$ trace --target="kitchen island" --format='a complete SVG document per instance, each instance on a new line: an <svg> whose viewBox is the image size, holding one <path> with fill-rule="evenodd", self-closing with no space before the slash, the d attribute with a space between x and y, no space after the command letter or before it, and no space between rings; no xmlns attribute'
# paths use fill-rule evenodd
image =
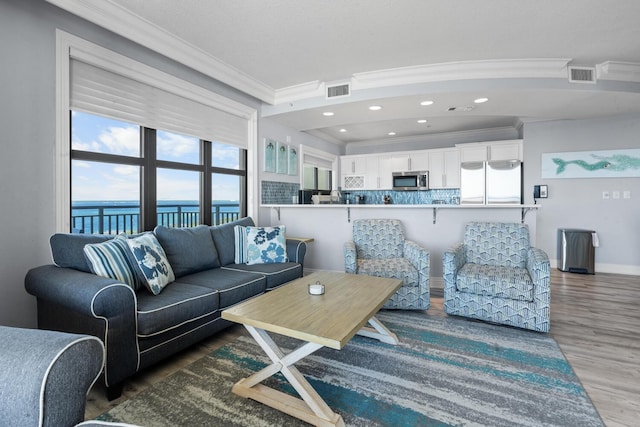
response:
<svg viewBox="0 0 640 427"><path fill-rule="evenodd" d="M313 238L314 242L305 256L305 269L309 271L321 270L344 271L343 243L352 238L352 221L357 219L386 218L399 219L402 223L406 238L422 245L430 252L431 287L442 287L442 255L451 246L463 240L464 228L467 223L473 221L523 222L529 226L531 243L535 247L536 235L536 214L541 205L457 205L437 204L429 205L333 204L303 205L283 204L281 205L262 205L261 207L270 209L271 225L285 224L287 235L303 236Z"/></svg>

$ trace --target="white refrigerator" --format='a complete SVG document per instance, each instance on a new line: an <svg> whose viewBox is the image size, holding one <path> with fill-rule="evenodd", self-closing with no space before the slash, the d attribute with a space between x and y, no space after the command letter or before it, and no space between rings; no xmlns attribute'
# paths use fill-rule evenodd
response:
<svg viewBox="0 0 640 427"><path fill-rule="evenodd" d="M510 160L506 161L474 162L461 163L461 178L460 203L466 205L481 205L522 204L522 162L518 160Z"/></svg>

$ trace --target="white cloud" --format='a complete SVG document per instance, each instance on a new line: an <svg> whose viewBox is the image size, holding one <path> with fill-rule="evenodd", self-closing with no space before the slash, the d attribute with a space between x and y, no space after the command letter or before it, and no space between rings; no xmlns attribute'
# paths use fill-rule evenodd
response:
<svg viewBox="0 0 640 427"><path fill-rule="evenodd" d="M180 135L164 132L158 132L157 137L157 149L160 158L182 159L188 156L195 156L197 160L199 153L199 141L197 138Z"/></svg>
<svg viewBox="0 0 640 427"><path fill-rule="evenodd" d="M139 152L140 140L139 129L135 127L110 127L105 131L101 132L98 138L99 142L105 147L107 153L131 156L138 156Z"/></svg>

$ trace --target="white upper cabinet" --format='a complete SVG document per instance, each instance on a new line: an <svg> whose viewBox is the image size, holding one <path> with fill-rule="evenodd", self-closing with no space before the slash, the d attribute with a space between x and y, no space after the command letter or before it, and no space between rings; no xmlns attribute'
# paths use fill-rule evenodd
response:
<svg viewBox="0 0 640 427"><path fill-rule="evenodd" d="M523 160L523 145L522 140L515 140L509 141L499 142L493 143L488 146L489 154L489 159L487 159L491 161L498 160Z"/></svg>
<svg viewBox="0 0 640 427"><path fill-rule="evenodd" d="M429 169L429 153L426 149L421 151L411 152L409 155L409 169L407 170L414 171L425 171Z"/></svg>
<svg viewBox="0 0 640 427"><path fill-rule="evenodd" d="M488 160L488 148L486 144L474 143L459 145L461 161L462 163L469 162L480 162Z"/></svg>
<svg viewBox="0 0 640 427"><path fill-rule="evenodd" d="M437 150L429 150L429 189L452 188L460 188L460 151L457 149L439 149Z"/></svg>
<svg viewBox="0 0 640 427"><path fill-rule="evenodd" d="M523 145L522 140L509 140L507 141L486 142L480 143L458 144L455 146L460 149L461 163L469 162L507 160L523 160Z"/></svg>
<svg viewBox="0 0 640 427"><path fill-rule="evenodd" d="M355 189L362 190L371 190L379 188L379 164L377 156L365 155L367 156L341 156L341 186L343 190L351 190Z"/></svg>

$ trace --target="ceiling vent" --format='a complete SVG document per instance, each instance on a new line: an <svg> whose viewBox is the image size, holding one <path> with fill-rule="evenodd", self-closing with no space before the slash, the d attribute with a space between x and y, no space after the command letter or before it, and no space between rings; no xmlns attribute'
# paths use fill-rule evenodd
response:
<svg viewBox="0 0 640 427"><path fill-rule="evenodd" d="M568 67L569 73L569 82L574 83L587 83L596 84L596 79L595 68L591 67Z"/></svg>
<svg viewBox="0 0 640 427"><path fill-rule="evenodd" d="M326 98L328 99L340 97L345 97L350 96L350 85L348 82L343 84L335 85L331 86L327 86Z"/></svg>

